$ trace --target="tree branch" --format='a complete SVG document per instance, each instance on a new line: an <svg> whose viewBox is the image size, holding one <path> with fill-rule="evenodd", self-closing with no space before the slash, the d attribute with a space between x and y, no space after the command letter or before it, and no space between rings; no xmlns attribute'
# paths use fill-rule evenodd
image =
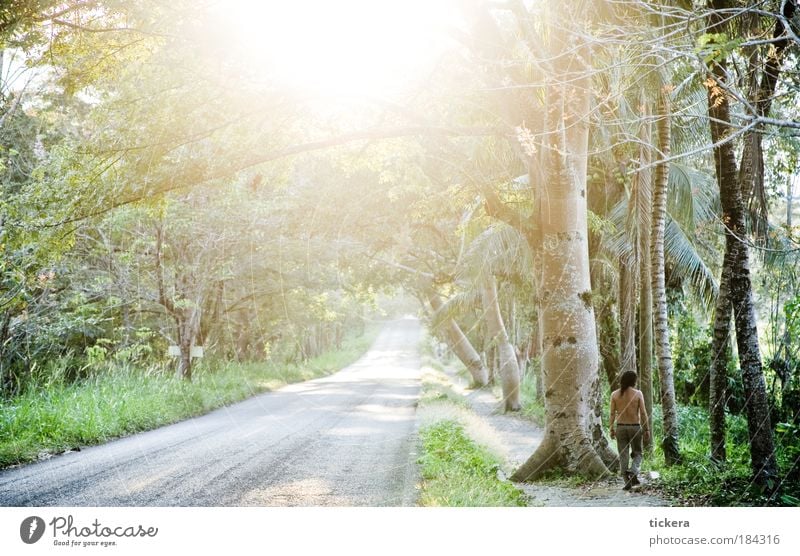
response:
<svg viewBox="0 0 800 556"><path fill-rule="evenodd" d="M173 175L157 183L154 188L134 197L113 202L103 208L54 223L41 225L42 228L58 227L104 214L116 208L138 202L150 197L169 192L188 188L219 179L231 177L240 171L302 153L325 149L365 140L376 140L420 136L439 136L450 137L473 136L510 136L509 130L496 127L451 127L429 126L405 126L405 127L370 129L346 133L324 139L296 145L257 155L250 156L239 163L202 175L183 174Z"/></svg>
<svg viewBox="0 0 800 556"><path fill-rule="evenodd" d="M32 21L39 23L50 21L78 10L84 8L92 7L97 5L97 0L85 0L69 6L50 14L44 14L41 16L32 18Z"/></svg>

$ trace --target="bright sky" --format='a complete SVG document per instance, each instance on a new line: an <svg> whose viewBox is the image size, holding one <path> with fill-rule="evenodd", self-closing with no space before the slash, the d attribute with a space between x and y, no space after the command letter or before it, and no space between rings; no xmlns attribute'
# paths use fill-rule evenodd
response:
<svg viewBox="0 0 800 556"><path fill-rule="evenodd" d="M217 6L234 42L233 48L247 57L251 67L263 67L265 76L296 88L311 92L334 95L341 94L390 95L407 87L432 69L435 61L448 43L447 28L459 25L459 19L454 0L224 0Z"/></svg>

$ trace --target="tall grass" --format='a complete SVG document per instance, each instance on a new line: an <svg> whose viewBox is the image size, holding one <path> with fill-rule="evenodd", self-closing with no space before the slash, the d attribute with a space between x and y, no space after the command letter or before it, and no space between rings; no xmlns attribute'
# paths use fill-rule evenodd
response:
<svg viewBox="0 0 800 556"><path fill-rule="evenodd" d="M340 349L326 353L303 364L279 366L268 363L209 362L199 365L191 382L178 379L171 373L122 367L116 367L74 383L56 382L29 388L20 395L8 400L0 400L0 467L33 461L47 455L97 443L182 420L284 385L325 375L342 368L357 360L371 345L379 330L373 327L360 337L347 337Z"/></svg>

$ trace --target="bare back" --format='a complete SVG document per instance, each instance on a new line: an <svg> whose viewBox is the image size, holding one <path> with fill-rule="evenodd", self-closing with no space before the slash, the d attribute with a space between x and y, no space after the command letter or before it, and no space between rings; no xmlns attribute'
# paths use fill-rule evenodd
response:
<svg viewBox="0 0 800 556"><path fill-rule="evenodd" d="M616 422L622 424L640 424L641 405L643 401L643 397L641 391L629 386L623 393L619 389L612 392L611 399L612 414L616 414Z"/></svg>

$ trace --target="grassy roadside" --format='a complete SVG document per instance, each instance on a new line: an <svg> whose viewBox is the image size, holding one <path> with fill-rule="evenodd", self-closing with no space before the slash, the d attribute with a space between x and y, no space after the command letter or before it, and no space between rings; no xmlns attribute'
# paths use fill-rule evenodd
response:
<svg viewBox="0 0 800 556"><path fill-rule="evenodd" d="M424 374L422 383L423 387L419 408L419 416L423 424L420 429L421 451L420 459L422 479L419 506L492 507L509 506L526 506L524 494L511 483L498 477L503 468L503 461L490 447L475 439L481 437L475 417L468 408L467 402L450 387L449 379L443 373L432 368L437 362L428 361L429 365Z"/></svg>
<svg viewBox="0 0 800 556"><path fill-rule="evenodd" d="M361 337L346 337L341 349L329 352L300 365L280 367L267 363L212 363L200 366L191 382L180 381L170 374L132 369L113 369L86 380L71 384L58 384L32 390L12 399L0 401L0 468L31 461L81 446L96 444L133 433L152 429L206 412L288 384L327 375L352 363L365 353L377 335L379 328L374 326Z"/></svg>
<svg viewBox="0 0 800 556"><path fill-rule="evenodd" d="M525 499L521 492L508 481L503 481L498 478L498 471L501 467L501 461L486 449L478 445L468 437L462 425L453 420L442 420L420 430L424 454L420 457L423 481L420 505L425 506L472 507L525 506Z"/></svg>

